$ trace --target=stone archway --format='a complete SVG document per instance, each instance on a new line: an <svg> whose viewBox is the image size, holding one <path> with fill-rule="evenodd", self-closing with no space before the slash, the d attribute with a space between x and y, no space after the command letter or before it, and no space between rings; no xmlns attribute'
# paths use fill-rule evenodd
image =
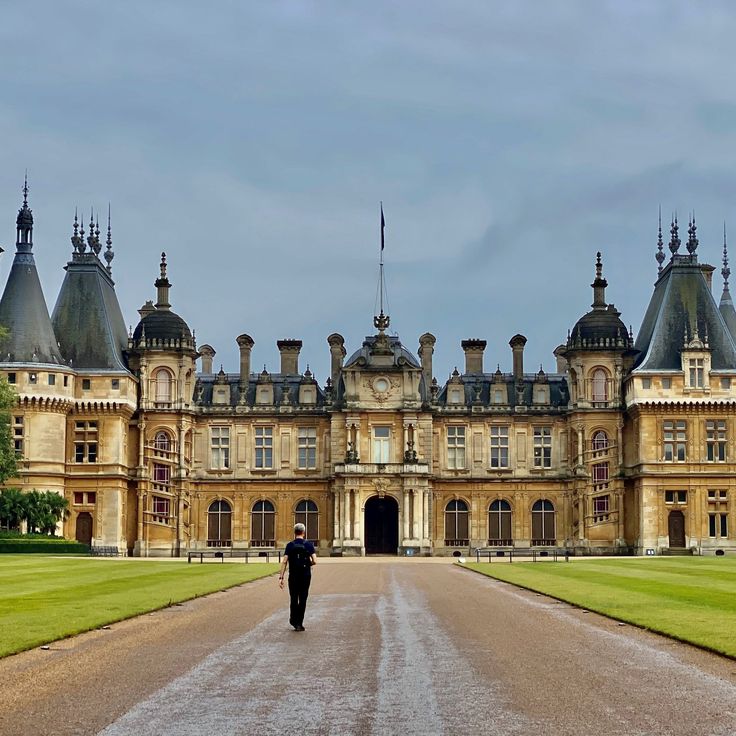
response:
<svg viewBox="0 0 736 736"><path fill-rule="evenodd" d="M398 503L393 497L386 495L384 496L374 496L366 501L364 510L365 550L366 554L398 554L399 532L399 508Z"/></svg>
<svg viewBox="0 0 736 736"><path fill-rule="evenodd" d="M92 538L93 522L91 514L88 512L82 512L77 515L75 530L75 539L81 543L87 545L91 545Z"/></svg>

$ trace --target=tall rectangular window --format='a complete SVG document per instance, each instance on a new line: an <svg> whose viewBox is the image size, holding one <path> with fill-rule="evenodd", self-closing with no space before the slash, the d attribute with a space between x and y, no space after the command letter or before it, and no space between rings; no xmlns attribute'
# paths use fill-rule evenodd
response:
<svg viewBox="0 0 736 736"><path fill-rule="evenodd" d="M255 428L255 467L258 469L273 469L273 427L269 426L259 426Z"/></svg>
<svg viewBox="0 0 736 736"><path fill-rule="evenodd" d="M76 421L74 435L74 452L75 462L80 463L86 462L91 463L97 462L98 454L98 423L95 421Z"/></svg>
<svg viewBox="0 0 736 736"><path fill-rule="evenodd" d="M689 359L689 386L695 388L702 388L704 385L704 363L703 359Z"/></svg>
<svg viewBox="0 0 736 736"><path fill-rule="evenodd" d="M534 427L533 431L534 453L534 467L539 468L551 468L551 454L552 434L551 427Z"/></svg>
<svg viewBox="0 0 736 736"><path fill-rule="evenodd" d="M707 449L707 460L710 462L725 462L726 458L726 424L725 420L706 420Z"/></svg>
<svg viewBox="0 0 736 736"><path fill-rule="evenodd" d="M505 425L492 425L490 431L490 463L492 468L507 468L509 465L509 427Z"/></svg>
<svg viewBox="0 0 736 736"><path fill-rule="evenodd" d="M390 462L390 427L382 426L373 427L372 445L373 453L373 462L379 464L384 464Z"/></svg>
<svg viewBox="0 0 736 736"><path fill-rule="evenodd" d="M682 420L674 421L668 420L663 423L663 447L664 449L663 458L665 462L684 462L686 459L686 442L687 438L686 433L687 427L686 422Z"/></svg>
<svg viewBox="0 0 736 736"><path fill-rule="evenodd" d="M24 417L16 415L13 418L13 433L14 449L16 457L23 457L24 441Z"/></svg>
<svg viewBox="0 0 736 736"><path fill-rule="evenodd" d="M722 539L728 538L728 490L720 489L722 490L709 490L707 498L709 517L709 535L711 538Z"/></svg>
<svg viewBox="0 0 736 736"><path fill-rule="evenodd" d="M211 428L211 460L213 469L228 469L230 466L230 445L229 447L230 432L229 427L218 427L216 426Z"/></svg>
<svg viewBox="0 0 736 736"><path fill-rule="evenodd" d="M465 469L465 426L447 426L447 445L448 469Z"/></svg>
<svg viewBox="0 0 736 736"><path fill-rule="evenodd" d="M316 469L316 428L310 427L298 429L298 467L301 469Z"/></svg>

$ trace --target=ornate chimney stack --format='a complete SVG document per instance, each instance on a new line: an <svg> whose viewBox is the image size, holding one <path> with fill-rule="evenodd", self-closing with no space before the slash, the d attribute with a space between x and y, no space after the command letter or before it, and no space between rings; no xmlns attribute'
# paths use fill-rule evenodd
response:
<svg viewBox="0 0 736 736"><path fill-rule="evenodd" d="M484 351L487 345L486 340L474 339L462 340L461 345L465 353L466 366L465 370L465 374L478 373L483 373L483 359Z"/></svg>
<svg viewBox="0 0 736 736"><path fill-rule="evenodd" d="M436 340L435 336L430 333L425 333L419 339L419 354L421 362L423 375L427 391L429 391L431 386L433 377L432 362L434 347Z"/></svg>
<svg viewBox="0 0 736 736"><path fill-rule="evenodd" d="M251 352L254 345L253 339L248 334L242 334L236 338L240 353L240 376L239 380L242 385L247 385L250 374Z"/></svg>
<svg viewBox="0 0 736 736"><path fill-rule="evenodd" d="M277 346L279 350L281 359L281 364L280 373L283 375L299 375L298 364L299 355L303 344L301 340L285 339L277 341Z"/></svg>
<svg viewBox="0 0 736 736"><path fill-rule="evenodd" d="M209 345L205 344L200 347L199 352L202 359L201 364L201 372L204 374L211 374L212 372L213 359L217 352Z"/></svg>
<svg viewBox="0 0 736 736"><path fill-rule="evenodd" d="M522 382L524 373L523 368L523 353L527 338L520 334L518 334L511 338L509 344L512 349L513 361L513 373L515 382Z"/></svg>

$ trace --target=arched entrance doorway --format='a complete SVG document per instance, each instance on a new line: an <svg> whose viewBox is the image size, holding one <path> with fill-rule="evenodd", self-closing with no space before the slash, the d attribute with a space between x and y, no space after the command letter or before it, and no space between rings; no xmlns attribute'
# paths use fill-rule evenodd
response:
<svg viewBox="0 0 736 736"><path fill-rule="evenodd" d="M375 495L366 501L365 508L365 548L366 554L398 554L399 516L399 510L397 501L389 496L380 497Z"/></svg>
<svg viewBox="0 0 736 736"><path fill-rule="evenodd" d="M92 515L88 512L82 512L77 515L76 521L75 536L76 540L86 545L91 545L92 537Z"/></svg>
<svg viewBox="0 0 736 736"><path fill-rule="evenodd" d="M677 548L685 548L685 521L682 511L674 510L670 512L668 519L668 524L669 546Z"/></svg>

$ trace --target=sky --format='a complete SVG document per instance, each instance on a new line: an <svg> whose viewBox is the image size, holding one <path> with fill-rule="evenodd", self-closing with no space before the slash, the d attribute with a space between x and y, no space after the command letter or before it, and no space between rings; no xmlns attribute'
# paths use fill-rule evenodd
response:
<svg viewBox="0 0 736 736"><path fill-rule="evenodd" d="M237 336L245 332L254 338L252 370L279 372L278 338L303 339L300 363L324 383L329 371L328 334L341 333L349 355L374 331L380 243L380 201L386 221L384 258L391 329L415 355L423 332L435 334L434 372L440 383L464 363L461 339L486 339L485 369L511 371L510 337L526 335L525 369L555 371L553 351L591 305L596 252L602 252L608 299L637 334L656 279L657 216L661 206L666 231L676 210L684 244L689 213L697 214L700 259L718 267L713 290L720 297L723 221L736 230L736 9L732 2L549 0L256 1L128 0L118 3L4 0L0 5L0 245L0 283L4 284L12 261L15 223L26 168L35 220L34 253L51 313L70 255L74 210L99 212L103 230L111 203L116 289L126 322L134 327L141 304L153 298L161 251L168 253L172 308L196 331L197 342L216 349L215 369L238 372Z"/></svg>

